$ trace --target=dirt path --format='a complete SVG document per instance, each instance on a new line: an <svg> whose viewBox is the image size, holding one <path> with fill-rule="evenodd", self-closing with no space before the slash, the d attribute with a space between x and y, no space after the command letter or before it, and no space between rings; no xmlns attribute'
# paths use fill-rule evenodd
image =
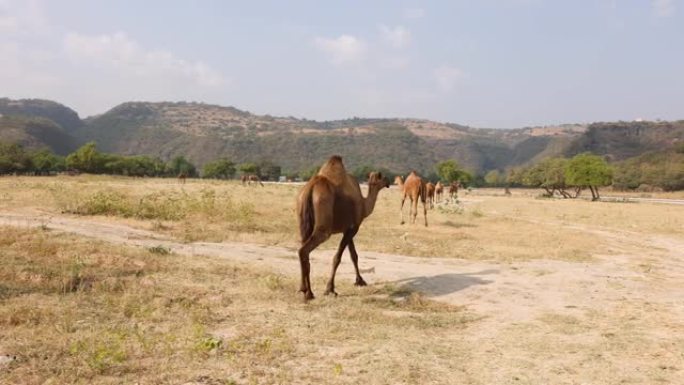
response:
<svg viewBox="0 0 684 385"><path fill-rule="evenodd" d="M621 233L575 226L579 230L597 233L613 242L619 254L608 256L598 256L596 261L577 263L548 260L537 260L515 263L493 263L440 258L420 258L365 251L361 252L360 267L368 272L364 274L369 283L392 282L398 287L419 291L434 299L464 306L496 322L515 322L528 321L548 312L570 314L603 307L625 299L644 300L669 306L684 319L684 311L681 305L684 295L684 241L679 239L639 235L635 233ZM144 247L162 246L180 254L216 256L240 262L266 264L281 273L295 275L300 274L295 250L244 243L211 243L205 242L183 243L158 233L136 229L127 226L68 216L46 216L19 212L15 213L0 213L0 225L27 227L41 227L80 235L117 244ZM330 251L317 251L312 254L312 270L315 275L324 276L328 274L331 257ZM340 279L353 280L353 269L346 257L338 272ZM316 293L321 295L324 287L313 287Z"/></svg>

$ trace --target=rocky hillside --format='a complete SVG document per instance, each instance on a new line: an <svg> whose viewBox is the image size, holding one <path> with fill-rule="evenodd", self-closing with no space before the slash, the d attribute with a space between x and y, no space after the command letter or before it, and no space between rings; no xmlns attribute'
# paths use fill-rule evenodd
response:
<svg viewBox="0 0 684 385"><path fill-rule="evenodd" d="M169 159L177 155L184 155L199 165L223 156L238 162L269 160L280 165L288 172L309 169L334 153L344 156L349 169L366 164L402 172L411 169L430 171L436 162L446 159L455 159L475 173L533 162L551 156L570 156L583 151L589 151L620 160L660 148L667 148L684 139L684 122L628 122L562 125L508 130L471 128L466 126L415 119L354 119L320 122L303 119L257 115L231 107L194 103L170 103L128 102L115 107L103 114L81 120L73 110L53 102L38 100L19 100L0 99L0 113L6 116L33 116L51 120L67 137L60 139L60 148L68 148L68 144L96 141L101 151L125 154L147 154ZM21 128L14 128L14 135L0 124L0 141L18 137ZM43 140L54 148L52 140L42 139L36 141ZM23 143L33 143L24 137Z"/></svg>
<svg viewBox="0 0 684 385"><path fill-rule="evenodd" d="M2 115L0 118L0 141L11 143L18 143L28 148L38 149L39 148L49 148L54 152L61 155L65 155L76 149L79 146L80 142L68 133L60 126L53 121L45 118L7 115Z"/></svg>
<svg viewBox="0 0 684 385"><path fill-rule="evenodd" d="M571 139L582 133L584 126L533 128L514 130L475 129L460 125L413 119L353 119L323 122L285 117L259 116L230 107L190 103L153 103L131 102L120 105L105 113L87 120L79 135L84 140L95 140L103 150L127 154L152 154L167 158L177 154L183 154L200 164L222 155L240 162L270 160L289 170L305 169L325 159L332 153L339 153L346 159L350 168L368 164L395 170L430 170L437 161L449 158L456 159L466 167L476 172L532 161L541 154L549 153L553 155L564 151Z"/></svg>

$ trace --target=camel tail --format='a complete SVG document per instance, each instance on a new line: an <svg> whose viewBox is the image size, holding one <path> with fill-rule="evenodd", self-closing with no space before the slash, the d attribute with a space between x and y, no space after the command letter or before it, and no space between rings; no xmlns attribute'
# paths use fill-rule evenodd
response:
<svg viewBox="0 0 684 385"><path fill-rule="evenodd" d="M305 193L306 195L303 202L301 204L299 212L299 225L300 231L301 241L304 242L312 235L315 221L314 215L312 195L313 191L313 188L309 188Z"/></svg>

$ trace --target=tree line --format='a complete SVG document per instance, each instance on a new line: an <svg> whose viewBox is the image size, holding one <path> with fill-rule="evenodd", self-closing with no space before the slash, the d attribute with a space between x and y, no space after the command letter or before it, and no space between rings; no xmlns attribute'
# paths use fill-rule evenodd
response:
<svg viewBox="0 0 684 385"><path fill-rule="evenodd" d="M633 189L645 185L658 187L667 190L684 189L684 143L671 153L646 154L611 166L602 157L588 153L579 154L572 158L549 158L527 167L512 168L505 172L493 169L484 175L475 175L467 171L454 160L446 160L438 163L423 175L427 181L449 183L458 181L464 186L521 186L542 188L548 196L558 195L567 198L575 198L584 190L590 190L593 199L599 199L599 187L611 185L620 189ZM100 152L94 142L87 143L65 157L57 155L47 149L29 150L20 145L0 142L0 174L47 175L65 171L132 176L173 177L183 174L189 177L198 177L218 179L233 179L239 174L255 174L263 180L277 181L282 175L291 180L307 180L317 172L319 167L314 166L298 172L284 172L280 166L270 161L252 162L237 164L226 158L221 158L205 164L200 170L183 156L178 156L166 162L159 158L142 155L129 156ZM392 180L397 175L404 175L385 168L378 168L368 165L360 165L350 172L360 180L364 180L371 171L380 171Z"/></svg>

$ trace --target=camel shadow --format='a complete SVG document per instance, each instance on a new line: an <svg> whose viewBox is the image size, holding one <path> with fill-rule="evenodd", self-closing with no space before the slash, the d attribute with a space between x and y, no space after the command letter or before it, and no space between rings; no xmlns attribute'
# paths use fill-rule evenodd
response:
<svg viewBox="0 0 684 385"><path fill-rule="evenodd" d="M395 296L404 296L414 292L419 292L428 297L433 297L451 294L475 285L487 285L494 281L480 278L481 275L486 275L497 274L499 270L490 269L473 273L455 274L457 273L440 274L432 276L421 276L404 279L392 282L400 285L395 291Z"/></svg>

